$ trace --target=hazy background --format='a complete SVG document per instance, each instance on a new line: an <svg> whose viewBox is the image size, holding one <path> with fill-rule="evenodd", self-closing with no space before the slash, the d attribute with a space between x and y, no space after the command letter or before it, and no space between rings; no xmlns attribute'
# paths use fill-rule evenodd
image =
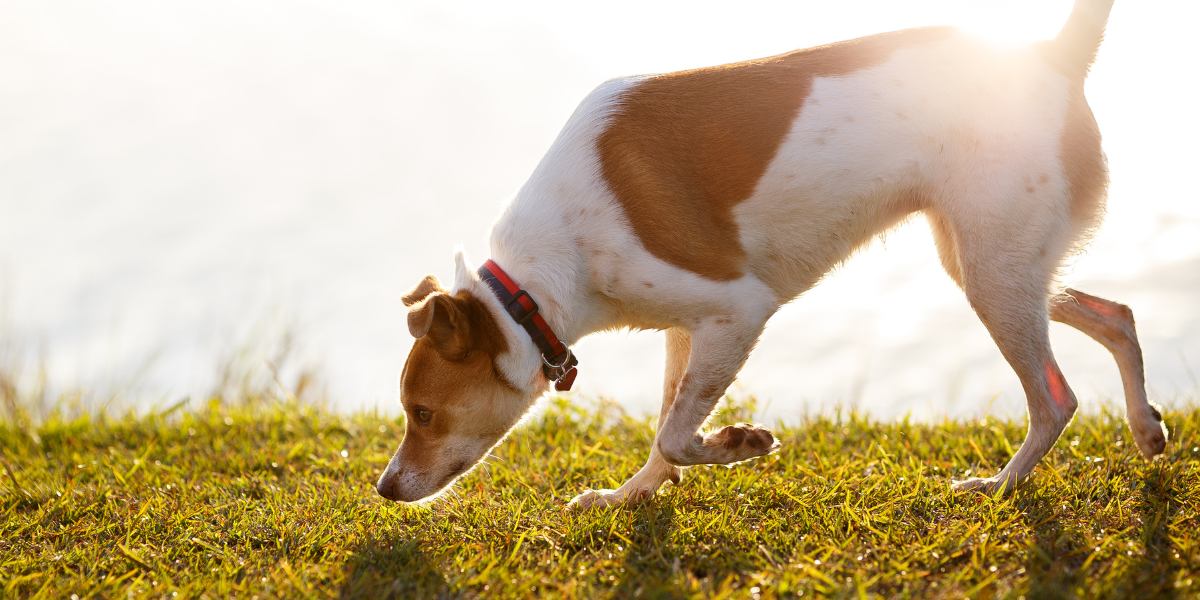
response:
<svg viewBox="0 0 1200 600"><path fill-rule="evenodd" d="M0 0L0 349L25 366L44 360L55 389L82 387L149 405L209 391L218 361L237 351L263 367L282 330L295 332L297 363L318 365L339 407L397 409L397 375L410 343L399 298L427 272L451 279L451 252L460 243L475 264L486 258L489 224L526 178L578 101L597 83L617 75L673 70L748 58L895 28L952 22L998 38L1050 37L1070 10L1068 0L868 2L538 2L130 1ZM1067 279L1082 289L1131 304L1137 313L1153 399L1171 403L1196 390L1200 339L1200 213L1195 184L1197 126L1195 76L1197 10L1192 3L1120 0L1087 90L1105 137L1113 179L1108 222ZM882 418L1022 414L1024 400L1014 377L955 287L941 271L923 220L890 234L774 318L734 391L758 395L766 418L787 417L836 405L856 405ZM576 389L587 396L608 395L639 412L656 406L662 360L660 333L594 335L576 347L584 365ZM1085 407L1120 400L1116 368L1102 348L1070 329L1054 326L1056 352Z"/></svg>

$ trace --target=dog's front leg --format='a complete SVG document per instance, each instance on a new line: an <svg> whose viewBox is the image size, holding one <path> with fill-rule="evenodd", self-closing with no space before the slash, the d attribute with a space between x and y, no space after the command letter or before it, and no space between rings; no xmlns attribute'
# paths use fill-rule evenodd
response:
<svg viewBox="0 0 1200 600"><path fill-rule="evenodd" d="M703 321L693 330L689 361L675 400L656 438L656 447L668 463L678 466L705 464L729 464L765 455L780 446L773 435L763 427L747 424L731 425L709 434L700 434L699 430L744 363L760 335L767 315L755 319L733 315Z"/></svg>
<svg viewBox="0 0 1200 600"><path fill-rule="evenodd" d="M680 480L682 469L666 461L657 447L657 434L648 459L640 470L616 490L588 490L572 499L570 506L577 509L639 503L652 497L665 481L670 480L677 484ZM662 403L659 419L659 434L678 391L680 382L687 367L691 344L688 331L678 328L666 330L666 365L664 377Z"/></svg>

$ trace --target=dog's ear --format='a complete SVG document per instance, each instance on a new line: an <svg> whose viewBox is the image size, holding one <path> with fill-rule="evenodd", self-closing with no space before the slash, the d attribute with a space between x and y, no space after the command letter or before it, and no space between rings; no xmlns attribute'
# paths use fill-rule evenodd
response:
<svg viewBox="0 0 1200 600"><path fill-rule="evenodd" d="M403 297L402 300L405 306L410 308L426 299L432 293L444 291L436 277L432 275L427 275L421 281L411 292Z"/></svg>
<svg viewBox="0 0 1200 600"><path fill-rule="evenodd" d="M479 276L477 272L469 267L465 256L465 252L461 250L456 251L454 256L455 268L455 280L454 289L471 289L473 285L479 281Z"/></svg>
<svg viewBox="0 0 1200 600"><path fill-rule="evenodd" d="M427 338L441 355L448 360L458 360L466 356L471 348L471 319L464 300L450 296L440 291L427 296L424 301L412 307L408 315L408 324L410 332L415 338Z"/></svg>

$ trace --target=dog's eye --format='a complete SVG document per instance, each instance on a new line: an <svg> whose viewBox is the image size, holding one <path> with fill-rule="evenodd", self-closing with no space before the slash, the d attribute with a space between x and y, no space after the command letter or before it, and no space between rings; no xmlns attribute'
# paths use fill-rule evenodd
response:
<svg viewBox="0 0 1200 600"><path fill-rule="evenodd" d="M414 410L414 416L417 422L422 425L428 425L432 418L432 412L425 408L419 407Z"/></svg>

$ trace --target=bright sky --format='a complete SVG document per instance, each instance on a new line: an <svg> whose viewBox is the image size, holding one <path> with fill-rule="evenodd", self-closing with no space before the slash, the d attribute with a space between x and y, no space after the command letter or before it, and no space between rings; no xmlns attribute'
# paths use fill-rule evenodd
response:
<svg viewBox="0 0 1200 600"><path fill-rule="evenodd" d="M763 2L529 2L136 0L114 3L56 0L10 0L0 5L0 321L5 340L27 352L44 351L57 383L127 386L153 401L205 390L216 357L268 316L296 325L306 358L323 366L340 403L394 408L397 374L409 344L398 298L428 271L450 278L451 251L461 243L475 262L486 258L486 232L587 90L609 77L717 64L908 26L958 24L1003 42L1053 36L1071 8L1066 0ZM1113 175L1109 219L1087 254L1079 259L1068 281L1135 306L1153 387L1163 396L1194 390L1200 342L1200 207L1192 177L1200 131L1194 75L1196 4L1119 0L1087 91L1105 137ZM776 317L738 386L769 401L776 417L852 401L880 415L974 415L992 399L1011 415L1023 410L1015 379L938 265L925 226L919 222L893 233ZM653 334L611 334L588 339L578 349L586 365L578 384L586 394L609 394L640 410L652 409L659 388L660 340ZM1118 396L1116 369L1102 350L1075 332L1055 330L1055 347L1073 385L1082 396Z"/></svg>

